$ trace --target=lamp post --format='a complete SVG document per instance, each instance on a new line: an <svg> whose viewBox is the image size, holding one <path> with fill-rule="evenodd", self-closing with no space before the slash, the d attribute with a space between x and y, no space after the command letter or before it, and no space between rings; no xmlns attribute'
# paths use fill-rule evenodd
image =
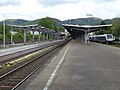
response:
<svg viewBox="0 0 120 90"><path fill-rule="evenodd" d="M5 40L6 42L5 37L5 19L3 22L3 47L7 46L6 45L5 42L6 44Z"/></svg>
<svg viewBox="0 0 120 90"><path fill-rule="evenodd" d="M90 29L90 25L91 21L90 23L90 17L94 16L92 15L94 14L87 14L85 15L89 17L88 21L88 25L89 25L87 33L88 33L87 38L87 40L89 37ZM88 45L89 44L89 40L88 40L87 41Z"/></svg>

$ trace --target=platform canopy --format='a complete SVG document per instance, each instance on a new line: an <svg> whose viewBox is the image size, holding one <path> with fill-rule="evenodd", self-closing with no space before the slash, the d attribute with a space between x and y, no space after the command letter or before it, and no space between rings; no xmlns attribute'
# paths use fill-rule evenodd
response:
<svg viewBox="0 0 120 90"><path fill-rule="evenodd" d="M106 29L112 26L112 24L104 25L93 25L95 26L87 25L75 25L67 24L63 24L63 27L70 33L72 37L77 37L85 34L85 33L89 34L88 33L97 31L102 30L108 30Z"/></svg>
<svg viewBox="0 0 120 90"><path fill-rule="evenodd" d="M17 28L25 28L23 29L27 28L25 29L31 29L32 30L34 28L38 27L38 24L28 25L15 25L7 24L7 26L8 26L12 27L10 26ZM41 28L42 28L42 27L41 26Z"/></svg>

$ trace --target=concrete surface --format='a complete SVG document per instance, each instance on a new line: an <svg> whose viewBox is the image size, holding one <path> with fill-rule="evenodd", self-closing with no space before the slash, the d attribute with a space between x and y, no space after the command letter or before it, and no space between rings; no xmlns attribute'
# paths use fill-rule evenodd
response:
<svg viewBox="0 0 120 90"><path fill-rule="evenodd" d="M91 45L86 45L79 42L81 41L75 41L73 40L64 47L60 52L55 55L54 56L51 61L48 62L43 68L39 70L33 75L25 82L18 88L15 90L120 90L120 48L112 47L110 46L93 43L89 44Z"/></svg>
<svg viewBox="0 0 120 90"><path fill-rule="evenodd" d="M40 43L27 45L24 45L16 47L12 47L8 48L0 49L0 56L2 56L10 54L17 52L26 50L34 48L40 47L47 44L59 41L63 41L61 40L56 40L51 42L49 41L48 41Z"/></svg>

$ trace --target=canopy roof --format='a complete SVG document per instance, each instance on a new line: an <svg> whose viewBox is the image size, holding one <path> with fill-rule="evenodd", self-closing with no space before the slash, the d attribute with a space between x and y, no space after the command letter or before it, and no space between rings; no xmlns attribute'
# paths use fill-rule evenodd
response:
<svg viewBox="0 0 120 90"><path fill-rule="evenodd" d="M105 30L110 27L112 26L112 24L104 25L97 25L93 26L89 25L75 25L67 24L63 24L63 27L72 35L70 36L76 37L82 35L84 35L86 31L88 33L97 31L101 30Z"/></svg>
<svg viewBox="0 0 120 90"><path fill-rule="evenodd" d="M37 25L39 24L27 25L15 25L7 24L7 26L11 26L17 28L23 28L20 30L24 30L24 29L32 31L40 31L46 33L44 32L51 33L49 32L55 33L59 33L53 30L51 30L47 28Z"/></svg>

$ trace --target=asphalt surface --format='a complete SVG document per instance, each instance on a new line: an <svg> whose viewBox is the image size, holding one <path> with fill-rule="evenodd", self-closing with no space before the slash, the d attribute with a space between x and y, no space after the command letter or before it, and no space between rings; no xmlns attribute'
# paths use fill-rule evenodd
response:
<svg viewBox="0 0 120 90"><path fill-rule="evenodd" d="M51 61L46 64L43 68L39 70L25 82L18 88L15 90L120 90L120 48L104 45L94 43L90 43L90 45L86 45L79 42L81 41L74 41L74 40L69 43L58 53L51 59Z"/></svg>

